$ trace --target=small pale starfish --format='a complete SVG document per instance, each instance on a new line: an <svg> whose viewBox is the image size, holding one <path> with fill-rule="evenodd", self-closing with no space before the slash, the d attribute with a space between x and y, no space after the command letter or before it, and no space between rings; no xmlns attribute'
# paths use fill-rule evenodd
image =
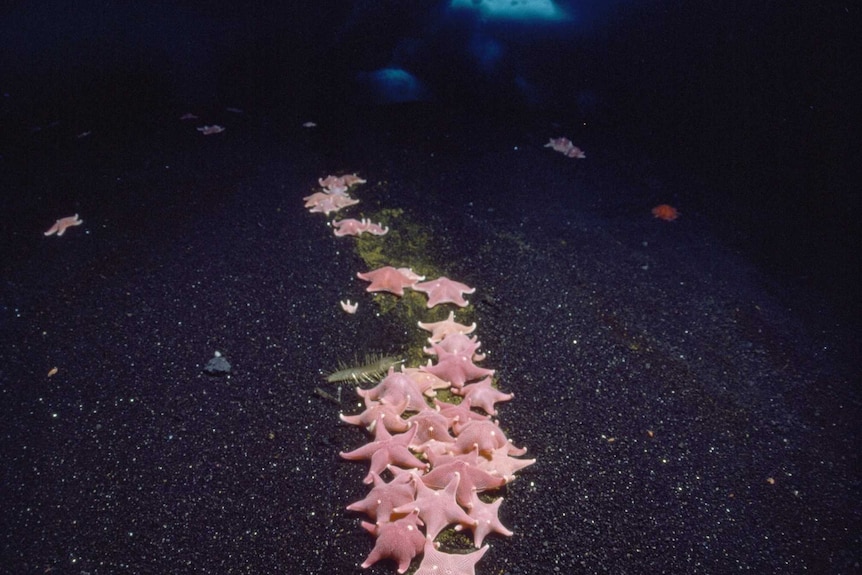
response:
<svg viewBox="0 0 862 575"><path fill-rule="evenodd" d="M83 220L78 219L78 214L75 215L58 219L44 234L46 236L54 235L61 236L65 233L66 228L81 225Z"/></svg>

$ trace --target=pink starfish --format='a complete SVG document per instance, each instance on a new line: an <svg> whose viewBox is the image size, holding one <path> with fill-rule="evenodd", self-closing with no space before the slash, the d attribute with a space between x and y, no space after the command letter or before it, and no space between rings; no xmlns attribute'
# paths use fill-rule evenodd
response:
<svg viewBox="0 0 862 575"><path fill-rule="evenodd" d="M472 500L472 494L500 487L506 483L505 478L494 476L463 459L452 458L445 463L439 465L435 464L433 470L421 476L421 480L429 487L437 489L445 488L455 474L460 474L460 480L457 486L456 496L457 502L467 508ZM476 456L473 460L478 462L478 456Z"/></svg>
<svg viewBox="0 0 862 575"><path fill-rule="evenodd" d="M218 125L207 125L196 128L200 132L204 135L208 135L217 134L222 132L226 129L222 126Z"/></svg>
<svg viewBox="0 0 862 575"><path fill-rule="evenodd" d="M415 427L402 434L392 435L387 431L385 425L378 423L375 428L375 440L355 450L348 452L341 452L340 456L345 459L354 460L371 459L369 472L362 482L368 484L373 481L374 473L379 473L390 464L412 468L424 469L428 466L409 451L408 446L417 432Z"/></svg>
<svg viewBox="0 0 862 575"><path fill-rule="evenodd" d="M82 224L83 220L78 219L78 214L75 215L58 219L43 235L48 236L55 234L59 237L63 235L65 231L68 227L77 226Z"/></svg>
<svg viewBox="0 0 862 575"><path fill-rule="evenodd" d="M414 500L415 490L410 474L406 473L397 476L387 484L376 472L372 474L374 486L364 499L355 502L347 506L347 510L365 513L377 522L385 522L390 520L394 508Z"/></svg>
<svg viewBox="0 0 862 575"><path fill-rule="evenodd" d="M453 404L435 399L435 408L453 424L458 423L464 423L475 420L489 420L490 417L471 410L471 402L469 398L465 398L460 404Z"/></svg>
<svg viewBox="0 0 862 575"><path fill-rule="evenodd" d="M422 451L422 446L430 441L434 441L440 443L454 443L455 439L449 434L449 420L442 414L434 410L428 409L415 414L408 419L406 423L412 426L416 426L418 430L411 446L418 451Z"/></svg>
<svg viewBox="0 0 862 575"><path fill-rule="evenodd" d="M432 540L428 537L425 542L423 560L414 575L475 575L475 565L489 549L487 545L476 551L466 554L451 554L438 551Z"/></svg>
<svg viewBox="0 0 862 575"><path fill-rule="evenodd" d="M432 308L441 303L453 303L461 307L469 306L469 302L463 298L463 294L471 294L475 292L475 288L471 288L465 284L452 280L444 276L435 279L413 285L414 290L423 292L428 295L427 307Z"/></svg>
<svg viewBox="0 0 862 575"><path fill-rule="evenodd" d="M425 396L432 397L436 396L436 390L447 389L450 387L450 383L432 374L422 371L418 368L408 368L402 366L402 372L415 381Z"/></svg>
<svg viewBox="0 0 862 575"><path fill-rule="evenodd" d="M357 388L356 393L365 399L366 406L370 406L372 401L397 406L403 404L405 410L419 412L429 409L423 395L416 382L404 373L395 371L391 366L387 375L375 386L369 389Z"/></svg>
<svg viewBox="0 0 862 575"><path fill-rule="evenodd" d="M425 485L420 478L414 476L414 481L416 488L416 497L414 501L401 505L393 510L395 514L416 512L425 525L427 538L433 539L448 525L454 523L464 526L474 527L477 523L456 503L456 492L460 477L456 472L443 490L432 489Z"/></svg>
<svg viewBox="0 0 862 575"><path fill-rule="evenodd" d="M340 414L339 417L343 422L353 425L361 426L365 427L368 431L373 432L375 427L378 422L382 422L391 433L402 433L408 430L410 424L401 417L401 413L406 409L408 403L406 399L398 405L378 403L376 402L357 415L348 415Z"/></svg>
<svg viewBox="0 0 862 575"><path fill-rule="evenodd" d="M412 513L393 522L379 522L375 525L367 522L361 522L364 528L377 538L373 549L361 567L365 569L383 558L392 558L398 563L397 573L404 573L408 568L412 559L423 549L425 538L418 527L419 518L416 513Z"/></svg>
<svg viewBox="0 0 862 575"><path fill-rule="evenodd" d="M332 212L336 212L345 207L357 204L359 200L351 198L348 194L338 194L322 192L317 192L303 198L306 201L305 206L311 213L323 213L328 216Z"/></svg>
<svg viewBox="0 0 862 575"><path fill-rule="evenodd" d="M331 193L343 193L348 188L358 184L366 183L366 180L359 177L355 173L338 176L328 175L326 178L318 179L318 183L322 188L326 189Z"/></svg>
<svg viewBox="0 0 862 575"><path fill-rule="evenodd" d="M468 381L494 375L494 370L482 368L474 364L470 357L463 355L450 355L440 360L437 364L422 366L420 369L436 376L451 383L453 387L458 388L462 387Z"/></svg>
<svg viewBox="0 0 862 575"><path fill-rule="evenodd" d="M490 420L468 421L464 425L457 421L453 426L456 433L456 440L453 452L465 454L477 449L483 455L489 455L495 450L510 445L509 440L497 424ZM525 450L511 446L508 452L517 455L524 454Z"/></svg>
<svg viewBox="0 0 862 575"><path fill-rule="evenodd" d="M551 138L547 144L543 147L550 147L555 151L562 153L568 157L581 159L586 158L585 154L580 148L576 146L567 138L562 137L557 138Z"/></svg>
<svg viewBox="0 0 862 575"><path fill-rule="evenodd" d="M348 218L331 222L334 229L334 234L339 237L348 236L358 236L365 232L379 236L384 235L389 232L389 228L371 222L367 219L357 220L353 218Z"/></svg>
<svg viewBox="0 0 862 575"><path fill-rule="evenodd" d="M447 336L438 343L433 343L430 348L423 348L424 352L430 355L435 355L441 360L453 355L466 357L476 361L480 361L485 358L485 355L477 352L482 343L477 341L475 336L472 338L463 334L454 333Z"/></svg>
<svg viewBox="0 0 862 575"><path fill-rule="evenodd" d="M495 403L503 401L509 401L514 397L514 393L505 393L491 386L492 378L488 377L476 383L466 385L459 389L455 389L454 393L470 399L472 405L481 409L490 415L496 415Z"/></svg>
<svg viewBox="0 0 862 575"><path fill-rule="evenodd" d="M445 337L450 334L456 333L461 334L471 334L476 328L476 322L469 326L458 323L454 321L454 311L450 311L448 318L443 321L429 323L417 322L420 328L431 332L429 339L431 343L438 343Z"/></svg>
<svg viewBox="0 0 862 575"><path fill-rule="evenodd" d="M369 272L363 273L357 273L357 278L371 282L371 285L365 290L369 292L386 291L402 297L404 293L404 288L414 286L417 280L408 277L405 273L400 270L390 266L385 266Z"/></svg>
<svg viewBox="0 0 862 575"><path fill-rule="evenodd" d="M358 220L354 218L348 218L331 222L334 230L334 235L338 237L349 236L359 236L365 229L365 225L364 220Z"/></svg>
<svg viewBox="0 0 862 575"><path fill-rule="evenodd" d="M513 535L513 532L505 527L500 521L498 516L499 508L503 501L503 498L499 498L490 503L485 503L474 493L473 498L468 514L476 522L473 528L475 547L480 548L485 538L489 533L494 532L507 536ZM462 527L459 525L454 528L459 531Z"/></svg>
<svg viewBox="0 0 862 575"><path fill-rule="evenodd" d="M505 446L492 451L489 459L484 458L480 458L478 466L493 475L503 477L507 483L514 481L516 477L514 474L524 468L535 463L536 459L520 459L509 456L510 451L512 444L510 443ZM516 451L520 451L516 447Z"/></svg>

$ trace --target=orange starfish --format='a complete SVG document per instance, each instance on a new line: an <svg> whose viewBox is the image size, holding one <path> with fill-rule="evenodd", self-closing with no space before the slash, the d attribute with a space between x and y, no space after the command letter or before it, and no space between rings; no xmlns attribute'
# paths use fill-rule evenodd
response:
<svg viewBox="0 0 862 575"><path fill-rule="evenodd" d="M651 212L655 218L661 219L665 221L672 221L678 218L681 213L675 208L667 204L661 204L652 208Z"/></svg>

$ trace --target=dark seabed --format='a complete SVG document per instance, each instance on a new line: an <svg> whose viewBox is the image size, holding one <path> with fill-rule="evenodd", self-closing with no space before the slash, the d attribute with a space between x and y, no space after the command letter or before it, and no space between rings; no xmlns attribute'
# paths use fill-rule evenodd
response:
<svg viewBox="0 0 862 575"><path fill-rule="evenodd" d="M346 462L337 455L366 441L359 429L339 422L338 413L356 413L356 397L345 387L341 406L314 391L337 392L323 374L365 352L401 352L419 338L419 328L388 309L396 298L369 294L355 272L368 271L354 238L335 238L327 218L302 208L321 176L357 172L368 181L350 192L361 201L338 217L391 215L392 234L373 241L419 246L405 257L477 288L467 312L502 388L516 396L499 407L501 427L537 461L505 488L501 518L514 537L489 536L490 549L475 571L481 575L692 573L861 573L862 552L859 423L861 417L857 191L832 202L823 186L848 190L845 161L792 176L801 188L792 191L767 174L799 160L789 143L761 164L726 154L711 165L696 148L663 119L648 129L609 110L595 123L560 106L479 106L473 94L459 108L443 96L406 102L325 101L315 106L312 88L283 105L224 97L217 104L184 103L185 93L132 100L125 112L94 105L7 104L0 163L5 212L0 229L0 374L3 519L0 531L0 572L13 574L316 573L395 573L394 563L359 568L374 543L344 506L364 496L367 464ZM565 135L586 151L586 159L570 159L542 145ZM42 235L55 219L76 213L85 221L59 238ZM217 377L202 370L217 350L232 364L231 374ZM662 202L676 206L682 215L671 223L651 217L650 209ZM824 130L810 135L837 146L841 136ZM360 302L354 317L339 309L342 298ZM224 133L203 136L197 125L224 125ZM719 139L718 120L704 133Z"/></svg>

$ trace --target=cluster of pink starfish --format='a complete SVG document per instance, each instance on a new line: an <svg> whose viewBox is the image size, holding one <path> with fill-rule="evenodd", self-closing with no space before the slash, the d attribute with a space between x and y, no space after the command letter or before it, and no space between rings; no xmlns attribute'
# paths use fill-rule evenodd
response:
<svg viewBox="0 0 862 575"><path fill-rule="evenodd" d="M399 573L405 573L414 557L422 556L416 575L475 575L475 565L490 548L484 542L487 534L513 535L499 520L498 512L503 497L491 498L490 493L515 479L515 473L536 460L519 458L527 450L515 447L492 417L497 415L496 404L513 399L513 394L500 391L493 383L494 370L476 365L485 358L474 335L476 324L464 325L456 322L453 310L445 321L417 324L430 333L425 353L437 359L419 367L390 368L386 376L372 389L356 388L365 405L362 413L341 416L342 421L368 429L374 439L353 451L340 453L345 459L370 461L369 470L363 481L373 486L367 496L346 508L366 514L371 519L360 524L376 538L374 547L362 565L363 569L383 559L394 559ZM429 281L409 269L386 266L356 276L370 283L367 292L387 292L401 297L408 288L428 295L427 308L449 303L463 308L470 303L463 297L476 289L443 276ZM449 525L458 530L470 529L476 551L464 554L442 552L434 539ZM327 206L325 199L345 196L349 187L358 181L331 176L318 182L325 190L305 199L307 207ZM381 236L389 230L366 220L344 219L332 223L338 236L367 231ZM462 398L458 403L436 399L437 390L446 390Z"/></svg>
<svg viewBox="0 0 862 575"><path fill-rule="evenodd" d="M514 397L491 386L494 371L475 365L485 357L478 352L481 343L467 335L477 327L458 324L451 313L446 321L418 324L430 332L428 353L437 357L437 363L416 368L390 369L388 375L372 389L357 389L366 409L358 415L340 417L347 423L364 426L374 433L373 441L340 456L353 460L370 460L370 469L363 482L374 485L365 498L348 506L349 510L365 513L374 523L363 521L362 526L376 537L375 546L361 567L367 567L384 558L394 559L400 573L405 572L414 557L423 554L417 573L473 574L475 564L489 548L482 544L489 533L509 536L514 533L501 523L497 512L504 498L480 498L478 494L495 490L515 479L515 473L536 460L516 458L527 451L514 446L491 416L496 414L495 404ZM457 530L470 529L477 551L466 554L440 552L433 542L441 531L451 525ZM433 409L426 400L440 389L448 389L464 398L459 404L435 400ZM388 483L380 475L387 471L392 478Z"/></svg>
<svg viewBox="0 0 862 575"><path fill-rule="evenodd" d="M361 178L354 173L339 176L329 175L325 178L319 178L318 183L322 189L318 192L305 197L305 206L311 212L318 212L327 214L338 211L345 207L357 204L360 200L352 198L349 194L349 189L356 185L366 183L366 180ZM331 222L335 235L340 237L347 236L358 236L364 233L375 235L384 235L390 230L380 224L371 222L367 219L344 218L340 220L335 220Z"/></svg>
<svg viewBox="0 0 862 575"><path fill-rule="evenodd" d="M317 180L322 190L303 198L305 202L305 206L311 212L319 212L328 215L345 207L357 204L359 200L352 198L348 192L350 187L367 182L354 174L349 174L341 176L334 176L330 175L325 178Z"/></svg>
<svg viewBox="0 0 862 575"><path fill-rule="evenodd" d="M568 138L562 137L550 139L548 143L543 147L550 147L555 151L559 152L570 158L584 159L586 156L584 152L578 147L573 144Z"/></svg>

